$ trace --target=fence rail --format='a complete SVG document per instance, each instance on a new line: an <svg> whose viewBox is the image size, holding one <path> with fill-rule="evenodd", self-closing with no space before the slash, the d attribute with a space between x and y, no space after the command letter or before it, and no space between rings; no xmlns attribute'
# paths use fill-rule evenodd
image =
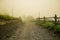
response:
<svg viewBox="0 0 60 40"><path fill-rule="evenodd" d="M56 13L54 17L45 17L45 15L42 19L41 17L40 20L43 19L44 23L46 20L47 19L54 19L54 24L57 25L57 22L60 21L60 19L59 21L60 17L57 17Z"/></svg>

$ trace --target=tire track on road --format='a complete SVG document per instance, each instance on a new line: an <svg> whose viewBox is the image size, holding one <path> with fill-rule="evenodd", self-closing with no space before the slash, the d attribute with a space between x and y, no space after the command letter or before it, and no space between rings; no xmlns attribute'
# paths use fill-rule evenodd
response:
<svg viewBox="0 0 60 40"><path fill-rule="evenodd" d="M58 37L55 37L48 32L48 30L38 26L33 23L27 23L22 26L24 27L21 27L17 30L15 34L15 38L11 37L11 39L9 40L60 40Z"/></svg>

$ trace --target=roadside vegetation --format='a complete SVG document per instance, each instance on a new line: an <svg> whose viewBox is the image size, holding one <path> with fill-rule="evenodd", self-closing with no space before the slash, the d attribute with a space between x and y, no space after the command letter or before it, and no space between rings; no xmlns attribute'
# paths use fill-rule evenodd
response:
<svg viewBox="0 0 60 40"><path fill-rule="evenodd" d="M5 20L10 20L14 17L12 17L8 15L0 15L0 19Z"/></svg>
<svg viewBox="0 0 60 40"><path fill-rule="evenodd" d="M8 40L8 38L12 36L18 28L22 26L23 22L22 23L22 18L20 17L18 18L7 15L0 15L0 40Z"/></svg>
<svg viewBox="0 0 60 40"><path fill-rule="evenodd" d="M44 28L50 29L49 30L54 32L54 33L59 35L60 37L60 22L58 21L57 21L56 17L54 22L54 20L52 20L48 21L50 20L46 21L46 19L41 20L37 19L36 20L36 24L42 26ZM56 15L55 14L55 16L56 16Z"/></svg>

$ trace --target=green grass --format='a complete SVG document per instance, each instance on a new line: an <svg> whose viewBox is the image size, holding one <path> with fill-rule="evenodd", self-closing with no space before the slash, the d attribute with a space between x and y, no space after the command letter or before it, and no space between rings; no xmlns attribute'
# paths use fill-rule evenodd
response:
<svg viewBox="0 0 60 40"><path fill-rule="evenodd" d="M10 19L14 18L8 15L0 15L0 19L8 20L12 20Z"/></svg>
<svg viewBox="0 0 60 40"><path fill-rule="evenodd" d="M44 22L46 23L42 23L41 25L46 28L51 27L51 28L55 25L51 22Z"/></svg>
<svg viewBox="0 0 60 40"><path fill-rule="evenodd" d="M35 23L44 27L44 28L48 28L50 26L51 27L55 25L51 22L48 22L38 21Z"/></svg>
<svg viewBox="0 0 60 40"><path fill-rule="evenodd" d="M59 33L60 33L60 25L59 25L54 26L56 25L52 22L46 22L40 21L36 21L36 25L37 24L45 28L52 29L54 32Z"/></svg>
<svg viewBox="0 0 60 40"><path fill-rule="evenodd" d="M57 32L59 32L60 34L60 25L58 25L54 27L54 31Z"/></svg>
<svg viewBox="0 0 60 40"><path fill-rule="evenodd" d="M17 20L15 19L22 21L22 18L13 17L8 15L0 15L0 19L5 20Z"/></svg>

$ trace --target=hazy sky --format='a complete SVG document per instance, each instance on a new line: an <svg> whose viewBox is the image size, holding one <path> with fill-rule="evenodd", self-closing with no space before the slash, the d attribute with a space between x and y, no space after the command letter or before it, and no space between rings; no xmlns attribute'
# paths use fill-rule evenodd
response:
<svg viewBox="0 0 60 40"><path fill-rule="evenodd" d="M53 16L54 14L58 14L56 15L60 16L59 12L60 14L60 0L0 0L0 12L4 12L2 11L8 12L11 16L12 14L12 7L13 9L13 15L16 16L25 16L30 15L36 17L40 16L39 15L39 12L41 17L46 16Z"/></svg>

